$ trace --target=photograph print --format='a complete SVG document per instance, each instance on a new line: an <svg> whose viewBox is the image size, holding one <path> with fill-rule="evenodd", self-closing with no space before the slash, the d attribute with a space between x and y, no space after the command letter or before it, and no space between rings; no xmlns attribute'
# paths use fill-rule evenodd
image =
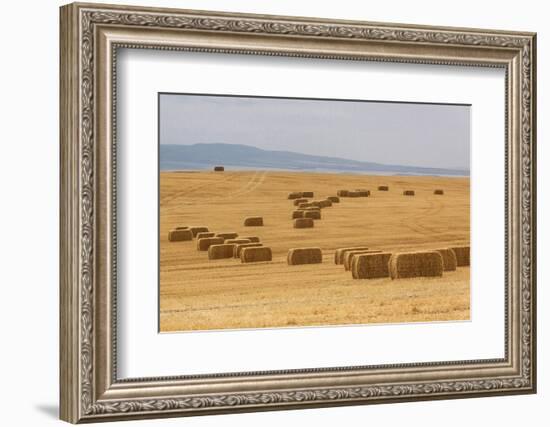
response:
<svg viewBox="0 0 550 427"><path fill-rule="evenodd" d="M470 105L338 99L291 98L209 94L159 93L159 332L177 332L261 328L315 327L420 322L462 321L470 320Z"/></svg>

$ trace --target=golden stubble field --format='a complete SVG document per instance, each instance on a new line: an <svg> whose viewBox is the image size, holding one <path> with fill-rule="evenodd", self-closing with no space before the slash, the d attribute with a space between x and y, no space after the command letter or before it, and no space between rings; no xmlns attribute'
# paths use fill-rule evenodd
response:
<svg viewBox="0 0 550 427"><path fill-rule="evenodd" d="M467 320L470 316L470 267L461 267L438 278L356 280L340 265L335 265L333 259L335 249L348 246L363 246L395 252L470 244L470 178L375 176L275 171L190 172L160 172L160 332L197 330L435 321ZM208 260L207 252L196 251L196 242L168 242L168 233L174 226L206 225L213 232L236 231L242 236L256 235L273 250L273 262L242 265L239 259ZM315 191L315 200L334 195L338 189L370 188L372 197L345 198L322 211L322 217L312 229L293 229L291 217L294 206L287 196L290 191ZM323 264L288 266L286 260L288 248L317 246L323 249ZM264 227L243 227L243 219L248 216L264 216ZM417 195L410 197L401 195L404 189L414 189ZM376 192L377 185L389 185L390 192ZM445 196L432 195L435 188L445 189Z"/></svg>

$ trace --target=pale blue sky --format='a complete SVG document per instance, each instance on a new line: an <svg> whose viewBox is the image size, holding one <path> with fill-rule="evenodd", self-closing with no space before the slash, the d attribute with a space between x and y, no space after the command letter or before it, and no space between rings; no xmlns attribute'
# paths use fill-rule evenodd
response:
<svg viewBox="0 0 550 427"><path fill-rule="evenodd" d="M179 94L160 94L160 144L224 143L249 145L267 150L293 151L301 153L389 164L449 168L470 169L470 106L462 105L408 104L404 103L331 101L304 99L231 97L223 96L203 96Z"/></svg>

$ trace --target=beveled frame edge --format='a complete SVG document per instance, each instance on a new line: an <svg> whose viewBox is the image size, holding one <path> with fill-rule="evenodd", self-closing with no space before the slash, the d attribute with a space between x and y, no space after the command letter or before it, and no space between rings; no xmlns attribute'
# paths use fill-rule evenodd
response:
<svg viewBox="0 0 550 427"><path fill-rule="evenodd" d="M279 409L465 397L510 393L531 393L536 390L535 247L535 153L535 63L536 35L529 33L417 26L274 16L236 14L90 4L72 4L61 8L60 134L61 138L60 346L61 419L73 422ZM398 373L393 374L393 381L381 386L318 387L311 381L307 386L271 387L260 390L213 394L206 392L186 396L170 394L172 379L149 380L128 384L109 381L110 365L101 352L98 327L109 329L109 324L98 322L98 317L108 314L108 308L96 303L102 288L93 274L104 267L96 260L97 229L109 221L97 214L98 203L110 203L97 198L97 180L109 169L96 157L96 120L109 120L109 109L97 118L103 104L94 86L100 64L94 63L94 25L113 29L129 27L171 30L199 31L203 35L224 34L239 40L242 35L272 36L305 41L371 40L406 45L414 52L414 46L476 46L490 53L499 49L511 53L515 59L510 61L509 99L513 101L509 113L510 150L519 150L521 157L521 170L518 176L509 176L510 187L519 190L521 207L520 217L511 219L521 238L514 245L521 244L518 271L522 287L512 290L517 293L518 334L519 366L521 374L503 377L471 375L451 382L401 382ZM203 383L223 382L222 378L214 378ZM153 391L166 388L159 398ZM245 380L233 377L229 382L237 383Z"/></svg>

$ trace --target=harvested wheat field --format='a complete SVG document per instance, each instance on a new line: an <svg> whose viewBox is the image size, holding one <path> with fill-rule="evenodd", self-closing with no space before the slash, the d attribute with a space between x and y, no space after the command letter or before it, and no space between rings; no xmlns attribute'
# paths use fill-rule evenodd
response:
<svg viewBox="0 0 550 427"><path fill-rule="evenodd" d="M160 172L160 328L161 332L199 330L406 322L466 320L470 318L470 266L460 266L437 277L354 279L351 273L334 262L336 248L364 247L389 253L431 251L469 245L470 223L469 178L385 176L273 171L232 171L227 167L223 173L211 171ZM210 260L206 251L197 250L197 240L172 242L168 240L169 232L179 226L202 226L215 233L236 232L238 239L257 236L262 247L271 248L272 262L243 262L234 256ZM294 228L292 216L296 208L288 193L313 191L316 200L323 200L347 189L351 192L358 188L371 190L370 197L341 197L339 202L323 208L321 216L311 228ZM287 265L289 248L322 248L322 263ZM254 228L244 225L244 218L263 217L263 226ZM403 197L404 190L414 190L415 197ZM433 194L436 189L444 189L444 194ZM389 191L372 191L385 186Z"/></svg>

